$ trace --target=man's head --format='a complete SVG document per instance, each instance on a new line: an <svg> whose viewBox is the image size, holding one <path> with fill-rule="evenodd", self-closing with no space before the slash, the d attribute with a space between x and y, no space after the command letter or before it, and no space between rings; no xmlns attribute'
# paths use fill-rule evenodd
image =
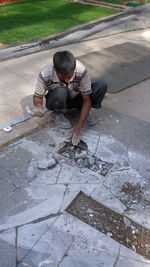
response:
<svg viewBox="0 0 150 267"><path fill-rule="evenodd" d="M76 61L72 53L68 51L60 51L55 53L53 59L53 63L59 79L60 80L63 82L68 83L72 76L73 76L76 65Z"/></svg>

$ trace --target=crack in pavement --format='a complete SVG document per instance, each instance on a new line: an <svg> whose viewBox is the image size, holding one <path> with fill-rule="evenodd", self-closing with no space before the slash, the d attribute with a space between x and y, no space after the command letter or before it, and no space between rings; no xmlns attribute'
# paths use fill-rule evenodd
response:
<svg viewBox="0 0 150 267"><path fill-rule="evenodd" d="M49 230L56 221L57 219L57 217L59 217L60 214L57 215L59 216L56 216L56 218L52 223L47 229L41 236L34 244L24 256L21 260L19 260L16 266L17 267L18 264L22 263L22 259L23 261L24 259L30 252L31 250L32 252L32 250L35 246L41 239Z"/></svg>

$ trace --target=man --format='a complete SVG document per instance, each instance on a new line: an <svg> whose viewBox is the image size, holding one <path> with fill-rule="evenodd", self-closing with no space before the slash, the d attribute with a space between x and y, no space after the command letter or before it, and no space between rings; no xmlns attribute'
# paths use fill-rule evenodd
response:
<svg viewBox="0 0 150 267"><path fill-rule="evenodd" d="M67 51L61 51L55 53L53 57L53 64L49 64L42 68L39 74L38 78L35 92L33 98L33 102L36 108L37 115L42 115L43 96L45 95L46 101L46 105L47 109L53 111L51 115L53 120L62 128L71 128L71 124L64 114L66 112L73 108L77 108L80 109L80 116L79 120L77 124L74 128L71 136L73 145L77 145L80 141L80 133L85 121L92 126L95 122L90 115L90 111L91 107L97 108L101 108L101 103L107 90L107 86L105 82L99 81L91 84L91 82L86 68L80 61L76 60L71 52Z"/></svg>

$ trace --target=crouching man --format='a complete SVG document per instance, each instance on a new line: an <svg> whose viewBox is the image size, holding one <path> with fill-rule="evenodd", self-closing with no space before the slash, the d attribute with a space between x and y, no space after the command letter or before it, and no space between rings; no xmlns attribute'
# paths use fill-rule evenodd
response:
<svg viewBox="0 0 150 267"><path fill-rule="evenodd" d="M107 86L105 82L99 81L91 84L91 82L86 68L80 61L76 60L71 52L67 51L61 51L55 53L53 57L53 63L47 65L43 68L41 70L38 77L37 84L33 98L33 102L36 108L37 115L42 115L43 95L46 99L46 105L47 109L52 111L51 115L53 119L58 126L62 128L72 128L70 121L65 117L65 113L71 109L75 108L80 109L80 116L79 120L77 124L73 129L71 138L73 145L77 145L80 141L80 133L85 121L89 125L94 125L95 123L94 119L91 117L90 112L91 107L94 108L101 108L101 103L107 90Z"/></svg>

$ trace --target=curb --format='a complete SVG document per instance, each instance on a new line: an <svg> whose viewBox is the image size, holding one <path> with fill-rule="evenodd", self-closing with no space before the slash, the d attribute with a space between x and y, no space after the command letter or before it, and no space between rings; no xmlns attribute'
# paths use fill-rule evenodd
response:
<svg viewBox="0 0 150 267"><path fill-rule="evenodd" d="M69 2L78 2L84 4L89 4L97 6L101 6L109 8L113 8L118 10L122 10L129 9L129 7L125 5L114 4L112 3L104 2L93 0L66 0Z"/></svg>

